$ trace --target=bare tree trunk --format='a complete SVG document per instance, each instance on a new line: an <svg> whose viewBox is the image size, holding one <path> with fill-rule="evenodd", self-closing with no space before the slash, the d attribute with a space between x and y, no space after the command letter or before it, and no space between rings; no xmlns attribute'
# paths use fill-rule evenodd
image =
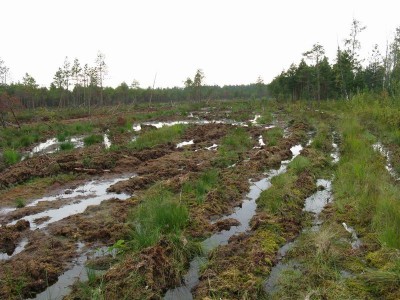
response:
<svg viewBox="0 0 400 300"><path fill-rule="evenodd" d="M4 114L2 111L0 114L0 120L3 127L4 128L6 128L6 124L4 118Z"/></svg>
<svg viewBox="0 0 400 300"><path fill-rule="evenodd" d="M10 109L15 120L17 124L19 129L21 129L20 123L19 122L15 114L13 109L12 108L11 106Z"/></svg>
<svg viewBox="0 0 400 300"><path fill-rule="evenodd" d="M149 102L149 106L151 106L153 93L156 80L157 74L156 72L153 82L153 85L151 90Z"/></svg>

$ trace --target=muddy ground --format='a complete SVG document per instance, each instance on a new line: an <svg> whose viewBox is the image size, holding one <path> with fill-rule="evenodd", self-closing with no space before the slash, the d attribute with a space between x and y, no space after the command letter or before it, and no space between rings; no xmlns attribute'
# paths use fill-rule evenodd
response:
<svg viewBox="0 0 400 300"><path fill-rule="evenodd" d="M179 191L184 183L211 167L218 154L217 150L205 149L215 144L220 144L222 138L235 126L222 124L191 125L180 140L193 140L195 145L184 148L177 148L174 142L139 151L123 148L113 151L105 151L102 145L95 145L70 151L38 155L24 160L3 170L0 174L0 209L4 209L0 216L1 231L0 252L12 255L20 242L26 239L27 243L24 250L8 259L0 261L0 279L3 283L0 289L0 297L6 299L31 297L56 281L58 276L70 267L73 259L79 255L78 243L84 243L86 249L112 244L129 236L131 229L127 223L129 211L136 206L142 193L155 182L163 181L172 191ZM286 140L277 146L252 149L245 153L235 168L221 170L220 179L227 187L227 191L210 191L203 205L198 206L194 205L190 210L191 221L187 231L189 236L199 238L238 224L236 220L225 220L213 224L209 221L214 217L232 211L233 207L240 204L240 197L248 188L247 179L257 177L261 170L278 163L290 155L289 147L298 141ZM99 205L88 207L84 213L73 215L51 224L42 229L31 230L29 222L20 221L15 225L6 225L24 217L46 211L65 207L76 202L85 201L89 196L53 201L42 201L34 206L28 206L31 202L41 197L63 193L67 194L82 183L95 179L116 178L129 173L135 173L135 177L115 184L109 187L109 192L130 194L130 198L124 201L112 199L103 202ZM168 251L168 247L163 245L159 250L146 250L139 259L135 258L138 264L146 265L143 260L156 256L161 260L163 251ZM131 139L132 134L123 133L113 135L111 139L113 143L122 145ZM247 131L257 147L257 138L264 129L257 127L249 127ZM175 281L155 282L155 286L162 290L179 282L179 276L175 276ZM7 208L14 207L17 199L23 199L25 205L8 213ZM215 119L219 114L211 115L200 110L195 116L208 116L204 119ZM49 219L45 217L34 220L35 225L40 225ZM176 120L180 117L161 117L159 121ZM143 126L143 130L156 130L156 129ZM170 274L164 274L162 278L171 278ZM72 123L77 120L64 120L63 122Z"/></svg>
<svg viewBox="0 0 400 300"><path fill-rule="evenodd" d="M15 299L32 297L57 281L58 276L71 267L73 260L85 251L103 246L111 246L121 240L130 240L132 233L131 213L141 204L144 194L155 184L160 182L173 193L180 196L186 183L194 182L207 170L214 169L218 170L218 184L206 192L202 202L189 198L180 199L188 206L189 221L177 244L182 246L182 256L176 257L177 245L163 237L154 245L136 252L127 252L115 261L105 263L106 273L93 283L100 285L105 299L116 299L122 294L133 299L138 298L158 299L169 289L180 285L193 255L200 252L191 245L217 232L239 225L236 219L215 220L234 211L242 203L244 195L249 191L250 179L257 180L270 168L278 168L282 161L289 160L292 155L290 148L300 143L306 144L312 129L310 124L297 120L286 120L277 113L275 123L287 131L287 136L279 138L275 146L259 145L259 136L267 130L264 126L272 124L251 125L250 119L254 117L253 111L250 117L243 128L251 141L251 146L238 154L238 158L232 166L222 167L217 163L221 153L216 149L206 149L215 144L220 145L229 132L242 125L216 124L190 125L179 140L141 150L125 147L132 137L142 133L112 131L111 142L120 148L109 151L99 144L70 151L39 155L27 159L5 169L0 174L0 252L12 255L22 241L28 240L24 250L5 260L0 260L0 299ZM194 291L195 298L207 298L222 291L235 298L240 298L242 290L253 291L259 289L260 277L267 275L276 261L276 252L281 244L296 237L303 226L302 201L315 190L315 174L303 171L294 182L292 195L288 195L288 205L283 207L278 215L258 210L251 223L251 231L231 238L228 245L216 248L209 256L210 263L202 271L199 284ZM61 193L68 194L83 183L94 180L123 178L127 179L108 186L107 192L117 195L128 194L127 199L122 200L112 197L95 206L90 206L82 213L74 214L36 230L29 229L47 222L46 217L35 220L36 225L18 220L24 217L86 201L91 196L53 201L43 201L34 206L29 206L33 201L42 197ZM233 118L250 112L206 109L192 112L193 119L215 120L219 118ZM314 157L312 151L306 148L301 154L323 168L326 161L319 157ZM161 116L154 120L165 121L187 120L187 116ZM69 299L84 299L81 288L77 285ZM10 212L4 209L15 206L16 200L23 198L25 206ZM193 140L194 145L177 148L176 142ZM103 129L124 122L113 120L104 123ZM142 131L158 130L151 126L142 126ZM63 120L68 123L76 120Z"/></svg>

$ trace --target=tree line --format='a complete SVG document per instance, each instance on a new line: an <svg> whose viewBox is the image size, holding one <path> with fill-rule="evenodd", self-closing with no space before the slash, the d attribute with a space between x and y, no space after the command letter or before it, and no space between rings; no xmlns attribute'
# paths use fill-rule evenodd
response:
<svg viewBox="0 0 400 300"><path fill-rule="evenodd" d="M323 46L317 43L309 50L303 53L303 57L298 64L293 64L285 71L275 77L269 85L270 94L277 99L289 99L293 100L304 99L312 100L331 99L349 99L356 94L361 92L384 93L394 97L398 96L400 92L400 27L396 28L393 40L387 43L385 54L380 53L377 43L373 48L369 57L365 60L360 58L361 43L358 36L367 28L360 21L353 19L349 36L340 47L338 43L334 64L330 63Z"/></svg>
<svg viewBox="0 0 400 300"><path fill-rule="evenodd" d="M36 81L30 74L26 73L21 82L7 83L7 77L10 70L0 58L0 95L4 95L0 99L0 110L4 111L9 105L32 109L39 107L86 107L90 111L91 107L95 106L151 102L188 101L198 101L202 99L247 99L263 97L267 96L267 87L260 77L255 83L246 85L233 85L221 86L204 84L205 75L201 68L197 70L193 78L188 77L183 83L184 87L160 88L149 87L143 89L137 80L133 80L130 84L123 82L115 88L104 86L104 79L108 72L108 68L105 59L105 55L99 51L93 65L86 64L82 65L77 57L72 62L66 57L62 65L56 70L49 88L39 86ZM11 97L13 101L6 103Z"/></svg>

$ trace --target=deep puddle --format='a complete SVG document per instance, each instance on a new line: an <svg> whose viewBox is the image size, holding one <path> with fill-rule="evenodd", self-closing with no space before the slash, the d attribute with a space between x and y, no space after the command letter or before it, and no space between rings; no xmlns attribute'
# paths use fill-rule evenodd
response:
<svg viewBox="0 0 400 300"><path fill-rule="evenodd" d="M89 205L99 205L102 201L114 198L122 200L128 199L131 196L127 194L119 194L107 192L107 189L112 185L120 181L127 180L133 176L127 174L125 177L119 178L100 180L94 180L77 187L73 190L69 189L65 190L59 195L41 198L34 201L26 206L36 206L41 201L71 200L70 203L57 209L52 209L39 213L27 216L8 224L12 225L21 220L26 220L30 222L31 230L44 228L51 223L53 223L75 214L83 213ZM33 221L44 218L44 223L37 224Z"/></svg>
<svg viewBox="0 0 400 300"><path fill-rule="evenodd" d="M219 220L233 218L239 221L241 225L233 226L228 230L224 230L213 235L202 242L201 244L205 255L218 246L227 245L229 240L233 235L245 232L250 229L250 220L255 214L257 206L256 204L256 200L264 190L268 189L271 185L271 179L285 172L290 161L294 159L298 155L303 148L301 145L296 145L290 149L293 155L291 160L282 161L279 169L268 172L266 177L256 182L251 182L250 190L243 201L241 207L236 207L234 213L223 217ZM199 274L200 266L206 261L206 257L197 257L191 261L188 273L184 277L184 283L182 286L168 290L164 298L165 299L194 299L190 291L199 283Z"/></svg>

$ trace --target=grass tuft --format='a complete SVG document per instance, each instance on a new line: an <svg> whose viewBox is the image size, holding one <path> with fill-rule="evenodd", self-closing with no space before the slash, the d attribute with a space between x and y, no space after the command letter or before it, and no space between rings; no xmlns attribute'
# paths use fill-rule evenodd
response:
<svg viewBox="0 0 400 300"><path fill-rule="evenodd" d="M89 146L95 144L102 143L103 141L103 136L101 135L97 135L93 134L93 135L88 136L84 138L84 144L85 146Z"/></svg>
<svg viewBox="0 0 400 300"><path fill-rule="evenodd" d="M3 153L3 158L4 162L8 165L12 165L20 161L20 155L16 150L10 149L5 149Z"/></svg>
<svg viewBox="0 0 400 300"><path fill-rule="evenodd" d="M74 144L72 142L68 141L64 142L63 142L59 145L59 149L63 151L65 150L69 150L74 149Z"/></svg>
<svg viewBox="0 0 400 300"><path fill-rule="evenodd" d="M151 148L157 145L163 144L177 140L181 136L182 136L186 129L187 125L182 124L178 124L170 127L166 126L159 129L147 131L140 135L135 141L130 143L128 147L139 150L146 148Z"/></svg>
<svg viewBox="0 0 400 300"><path fill-rule="evenodd" d="M160 185L155 185L149 192L141 204L131 217L134 225L132 244L135 249L141 249L155 244L159 239L161 235L179 235L187 223L188 221L188 211L186 207L177 201L171 192L170 192Z"/></svg>

